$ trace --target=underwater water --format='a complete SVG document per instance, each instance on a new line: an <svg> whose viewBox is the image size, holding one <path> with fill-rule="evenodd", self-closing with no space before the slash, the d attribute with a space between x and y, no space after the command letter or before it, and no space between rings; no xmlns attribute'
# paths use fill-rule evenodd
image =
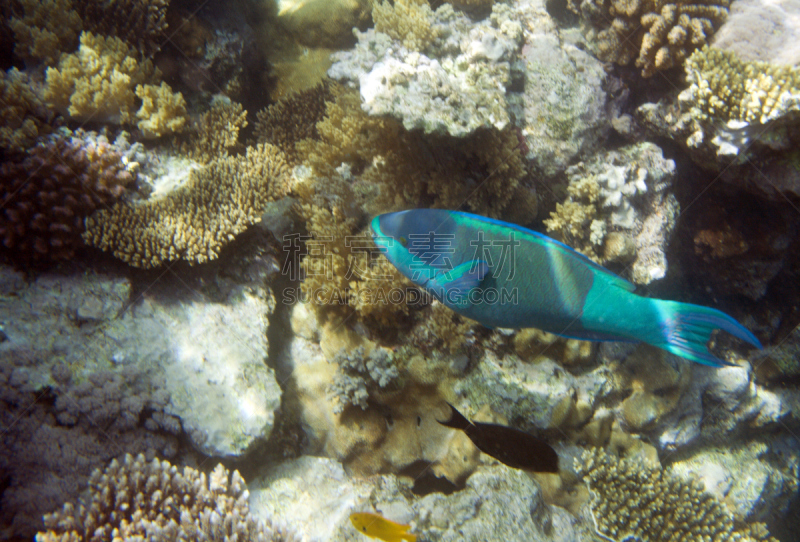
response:
<svg viewBox="0 0 800 542"><path fill-rule="evenodd" d="M11 540L542 541L800 541L800 154L800 4L795 0L103 0L10 0L2 4L0 125L0 539Z"/></svg>

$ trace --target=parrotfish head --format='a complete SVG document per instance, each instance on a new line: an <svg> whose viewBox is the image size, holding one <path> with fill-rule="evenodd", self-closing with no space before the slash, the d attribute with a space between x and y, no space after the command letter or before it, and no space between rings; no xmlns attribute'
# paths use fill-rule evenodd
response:
<svg viewBox="0 0 800 542"><path fill-rule="evenodd" d="M423 276L425 270L439 269L447 266L447 256L455 251L455 222L448 211L436 209L416 209L379 215L370 222L374 241L390 262L415 283L422 285L428 277Z"/></svg>

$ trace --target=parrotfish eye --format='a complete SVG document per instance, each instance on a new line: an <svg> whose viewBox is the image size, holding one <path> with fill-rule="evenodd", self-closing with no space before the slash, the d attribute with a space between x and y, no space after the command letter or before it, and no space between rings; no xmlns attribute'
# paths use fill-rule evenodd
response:
<svg viewBox="0 0 800 542"><path fill-rule="evenodd" d="M407 241L406 237L402 236L401 236L397 238L398 241L403 247L407 247L408 242Z"/></svg>

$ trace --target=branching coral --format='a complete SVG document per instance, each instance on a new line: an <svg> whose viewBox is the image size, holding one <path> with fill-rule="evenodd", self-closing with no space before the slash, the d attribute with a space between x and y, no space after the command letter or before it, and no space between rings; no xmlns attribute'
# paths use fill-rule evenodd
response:
<svg viewBox="0 0 800 542"><path fill-rule="evenodd" d="M735 527L733 515L714 496L704 491L702 483L695 481L686 481L655 465L646 464L640 460L630 459L617 460L598 448L583 453L581 461L575 460L576 471L584 478L595 495L592 505L592 513L598 532L609 540L623 540L629 537L645 542L668 541L753 542L758 540L776 542L762 526Z"/></svg>
<svg viewBox="0 0 800 542"><path fill-rule="evenodd" d="M195 159L203 163L207 163L228 153L238 142L239 131L247 126L247 111L243 110L242 105L220 96L212 101L211 108L204 113L198 121L195 130L197 134L186 147L189 154Z"/></svg>
<svg viewBox="0 0 800 542"><path fill-rule="evenodd" d="M84 28L96 34L117 37L136 48L145 57L152 55L167 38L165 32L167 28L166 15L169 0L82 0L77 2L75 8L83 20Z"/></svg>
<svg viewBox="0 0 800 542"><path fill-rule="evenodd" d="M6 72L0 71L0 147L15 151L22 151L30 146L41 133L47 131L47 126L42 120L46 115L45 106L39 97L32 89L30 80L26 73L13 68Z"/></svg>
<svg viewBox="0 0 800 542"><path fill-rule="evenodd" d="M145 135L157 136L182 130L185 120L185 103L180 93L173 94L165 82L159 87L149 84L156 74L151 60L137 61L138 54L119 38L98 36L85 31L80 37L80 47L77 53L63 56L57 68L47 68L44 99L61 112L75 119L114 122L121 124L132 124L139 120L138 125ZM143 102L137 113L137 95Z"/></svg>
<svg viewBox="0 0 800 542"><path fill-rule="evenodd" d="M18 254L23 260L69 259L81 242L80 237L84 230L84 219L98 208L113 203L136 177L107 143L86 144L59 138L42 145L32 148L24 159L18 162L10 161L0 165L0 200L4 209L0 219L0 233L4 246Z"/></svg>
<svg viewBox="0 0 800 542"><path fill-rule="evenodd" d="M392 2L384 0L374 2L372 15L376 31L384 33L397 40L401 41L406 48L413 51L423 51L439 36L432 26L433 12L427 0L396 0Z"/></svg>
<svg viewBox="0 0 800 542"><path fill-rule="evenodd" d="M47 65L55 64L62 52L71 52L77 44L78 36L82 29L82 21L80 16L73 8L72 0L21 0L22 15L9 18L9 25L14 32L15 42L14 53L28 62L42 61Z"/></svg>
<svg viewBox="0 0 800 542"><path fill-rule="evenodd" d="M367 407L367 401L370 387L388 388L399 376L399 372L384 349L376 348L367 355L363 346L360 346L350 353L343 349L334 357L333 362L339 366L339 370L335 379L329 390L338 399L338 403L334 409L334 413L339 414L349 405L359 406L364 411Z"/></svg>
<svg viewBox="0 0 800 542"><path fill-rule="evenodd" d="M326 80L310 89L294 93L258 112L256 116L255 133L259 143L268 143L278 146L285 154L289 163L297 163L295 144L304 139L319 139L316 124L324 119L327 102L332 102L341 90L339 86L329 80Z"/></svg>
<svg viewBox="0 0 800 542"><path fill-rule="evenodd" d="M244 481L238 471L231 473L220 464L208 475L186 466L182 472L168 462L155 459L149 462L141 454L135 458L128 454L121 463L114 459L104 472L94 471L89 481L89 501L83 504L66 503L61 510L45 516L46 531L37 535L37 542L146 539L156 541L180 540L237 541L258 541L262 542L291 540L293 537L257 520L250 515L248 500L249 494Z"/></svg>
<svg viewBox="0 0 800 542"><path fill-rule="evenodd" d="M793 66L780 66L758 61L746 62L739 59L735 53L721 50L711 47L705 47L692 55L686 63L687 80L692 86L681 94L680 99L691 107L691 114L699 120L710 122L716 121L755 124L764 124L778 119L790 113L800 113L800 68Z"/></svg>
<svg viewBox="0 0 800 542"><path fill-rule="evenodd" d="M596 33L596 46L600 59L626 65L635 59L636 66L642 69L642 75L647 78L659 71L680 65L692 51L707 44L713 34L723 23L728 14L729 0L569 0L570 9L583 16L593 26Z"/></svg>
<svg viewBox="0 0 800 542"><path fill-rule="evenodd" d="M288 193L288 169L279 149L270 145L247 148L246 157L223 157L198 170L192 172L190 181L163 198L138 204L120 203L108 210L101 211L87 219L84 237L87 244L112 252L119 258L136 267L155 267L169 261L182 259L194 264L216 259L222 247L251 224L257 222L265 205Z"/></svg>

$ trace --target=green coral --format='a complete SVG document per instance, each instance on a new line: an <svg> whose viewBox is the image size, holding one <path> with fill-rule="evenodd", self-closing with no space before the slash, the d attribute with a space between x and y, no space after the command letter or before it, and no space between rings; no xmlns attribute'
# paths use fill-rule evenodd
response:
<svg viewBox="0 0 800 542"><path fill-rule="evenodd" d="M617 459L599 448L584 452L580 461L575 461L576 471L583 477L594 494L590 508L598 533L606 539L618 541L632 539L648 542L670 542L679 540L683 542L751 542L759 540L776 542L761 524L735 525L733 516L717 498L704 490L702 483L695 480L688 481L659 466L632 459Z"/></svg>
<svg viewBox="0 0 800 542"><path fill-rule="evenodd" d="M681 94L680 99L690 107L693 116L702 121L714 121L765 124L790 114L800 112L800 68L793 66L781 66L759 61L742 61L735 53L706 46L693 54L687 61L685 67L690 88Z"/></svg>

